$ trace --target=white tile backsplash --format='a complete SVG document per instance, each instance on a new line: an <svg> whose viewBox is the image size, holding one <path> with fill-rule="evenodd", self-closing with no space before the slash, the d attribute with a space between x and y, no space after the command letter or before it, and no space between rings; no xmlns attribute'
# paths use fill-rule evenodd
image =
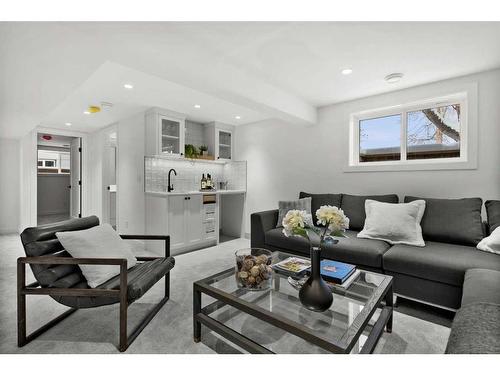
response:
<svg viewBox="0 0 500 375"><path fill-rule="evenodd" d="M219 181L228 181L228 190L246 190L246 161L230 162L222 164L197 160L193 161L181 159L177 160L158 157L145 157L145 192L163 192L167 191L168 171L172 168L176 169L177 175L171 174L171 181L175 191L195 191L200 189L200 182L203 174L210 174L217 189Z"/></svg>

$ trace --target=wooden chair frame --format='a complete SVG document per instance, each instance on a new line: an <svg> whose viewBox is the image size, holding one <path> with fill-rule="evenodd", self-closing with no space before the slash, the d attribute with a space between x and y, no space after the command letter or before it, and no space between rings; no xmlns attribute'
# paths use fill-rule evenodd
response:
<svg viewBox="0 0 500 375"><path fill-rule="evenodd" d="M168 300L170 292L170 271L164 276L165 282L165 289L164 296L133 331L128 337L127 334L127 314L128 306L127 267L127 260L118 258L78 258L47 256L38 256L34 257L21 257L17 259L17 314L18 346L22 347L78 310L77 308L72 308L52 320L28 335L26 333L26 295L35 295L93 297L119 297L120 310L119 327L119 350L124 353L127 349ZM44 264L48 265L59 264L66 264L77 265L81 264L96 265L115 265L120 267L120 285L119 289L71 288L52 288L42 287L37 281L26 286L26 264ZM165 240L165 258L170 257L170 236L158 235L120 235L124 239L153 240ZM151 261L162 257L137 257L137 261Z"/></svg>

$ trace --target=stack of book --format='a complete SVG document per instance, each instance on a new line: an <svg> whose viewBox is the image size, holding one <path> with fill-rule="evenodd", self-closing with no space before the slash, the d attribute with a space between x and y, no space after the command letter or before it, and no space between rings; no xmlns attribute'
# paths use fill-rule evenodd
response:
<svg viewBox="0 0 500 375"><path fill-rule="evenodd" d="M321 273L322 277L326 282L334 284L342 288L346 289L356 280L359 275L360 271L356 269L355 265L340 262L331 260L321 260Z"/></svg>

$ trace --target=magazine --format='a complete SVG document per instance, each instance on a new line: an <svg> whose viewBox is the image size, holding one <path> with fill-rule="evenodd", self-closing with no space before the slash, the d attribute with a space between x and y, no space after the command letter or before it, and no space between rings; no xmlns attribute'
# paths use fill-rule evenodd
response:
<svg viewBox="0 0 500 375"><path fill-rule="evenodd" d="M310 268L311 264L310 260L294 257L290 257L282 261L273 265L273 269L277 272L285 273L286 274L296 276L302 274Z"/></svg>

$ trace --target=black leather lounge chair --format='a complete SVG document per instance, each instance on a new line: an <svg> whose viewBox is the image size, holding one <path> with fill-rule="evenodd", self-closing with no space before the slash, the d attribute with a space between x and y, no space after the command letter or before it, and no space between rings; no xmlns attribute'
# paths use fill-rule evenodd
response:
<svg viewBox="0 0 500 375"><path fill-rule="evenodd" d="M92 308L119 303L120 307L120 329L119 350L123 353L169 299L169 289L170 285L169 272L174 266L175 260L170 255L170 236L150 235L122 235L122 239L160 240L165 241L165 257L138 257L137 265L127 270L126 259L96 258L72 258L55 236L55 232L83 230L99 225L99 220L95 215L32 228L25 229L20 235L27 256L17 259L18 346L23 346L76 311L81 308ZM26 331L26 295L48 295L58 302L71 308L70 309L27 336ZM127 307L142 296L157 282L165 277L165 293L163 298L134 330L131 334L127 337ZM94 288L90 288L78 265L81 264L106 265L115 265L120 268L120 274ZM25 264L29 264L37 281L26 286L25 278Z"/></svg>

